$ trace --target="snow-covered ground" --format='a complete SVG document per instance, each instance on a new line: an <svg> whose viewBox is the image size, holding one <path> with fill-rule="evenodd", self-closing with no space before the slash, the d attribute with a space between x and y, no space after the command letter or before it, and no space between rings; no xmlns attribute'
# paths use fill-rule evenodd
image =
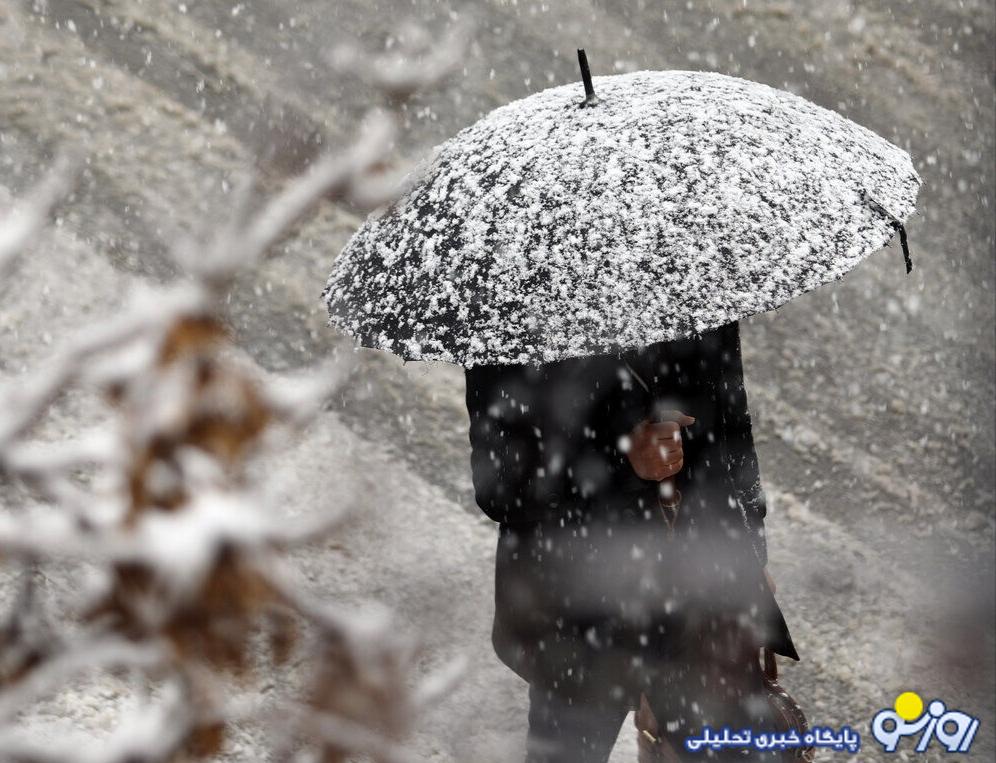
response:
<svg viewBox="0 0 996 763"><path fill-rule="evenodd" d="M916 270L905 277L898 246L873 256L841 282L749 322L742 328L748 388L769 507L769 565L803 662L784 665L783 680L817 724L855 726L867 739L858 760L886 760L867 735L871 716L908 688L983 718L970 759L992 760L994 748L993 580L994 474L993 46L994 10L989 2L911 2L891 14L892 3L694 2L677 8L578 0L537 3L472 3L479 27L465 67L444 90L415 102L405 149L414 155L500 103L575 77L574 47L585 45L596 73L647 68L710 68L788 88L850 117L908 149L925 182L910 236ZM315 150L307 135L319 129L334 146L347 137L370 94L363 84L328 73L322 53L351 35L373 44L404 13L439 24L464 4L309 0L292 3L53 0L40 3L2 0L0 9L0 184L15 195L38 176L61 141L81 141L93 160L74 200L62 207L60 224L23 260L17 283L0 283L0 374L11 379L44 357L67 331L112 311L135 285L170 275L165 243L224 212L230 175L269 140L287 148L264 161L264 184L271 189ZM461 369L364 353L351 386L265 469L284 478L289 513L319 512L334 501L343 472L364 476L366 500L344 533L297 556L298 568L317 592L345 601L385 601L426 643L425 670L461 652L469 657L468 674L453 695L424 718L413 745L427 760L497 762L521 758L527 688L495 659L490 644L495 528L472 505ZM352 212L327 205L232 293L230 319L244 350L266 371L282 375L345 347L325 326L318 296L334 255L359 221ZM34 734L111 727L122 705L109 679L54 697L35 712ZM94 401L70 396L42 432L56 440L93 417ZM254 737L247 731L228 752L231 759L254 760ZM613 762L635 759L632 726L625 725ZM68 574L42 582L57 604L76 579Z"/></svg>

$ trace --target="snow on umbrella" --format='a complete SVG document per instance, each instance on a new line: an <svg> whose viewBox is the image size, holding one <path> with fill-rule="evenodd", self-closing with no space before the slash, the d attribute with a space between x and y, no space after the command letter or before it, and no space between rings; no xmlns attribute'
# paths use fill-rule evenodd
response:
<svg viewBox="0 0 996 763"><path fill-rule="evenodd" d="M402 199L366 221L339 256L323 293L332 324L366 346L391 351L411 360L442 360L465 365L543 362L616 351L693 336L784 303L816 287L841 278L861 260L900 233L908 272L911 268L903 224L913 210L921 181L907 153L864 127L793 94L750 81L714 73L677 71L643 72L595 78L596 95L581 51L586 98L579 105L576 84L552 88L498 108L439 147Z"/></svg>

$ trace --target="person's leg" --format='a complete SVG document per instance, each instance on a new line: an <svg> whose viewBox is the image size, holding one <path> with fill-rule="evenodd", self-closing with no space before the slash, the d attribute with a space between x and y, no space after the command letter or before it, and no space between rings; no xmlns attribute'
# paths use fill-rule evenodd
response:
<svg viewBox="0 0 996 763"><path fill-rule="evenodd" d="M718 730L728 726L734 733L747 727L755 732L776 730L770 717L771 711L763 684L755 637L735 622L717 624L716 628L702 629L697 640L675 654L661 671L662 678L647 695L655 719L681 760L710 761L744 761L781 760L782 752L760 752L753 748L733 747L717 750L703 749L693 754L684 749L684 740L692 735L700 735L705 726Z"/></svg>
<svg viewBox="0 0 996 763"><path fill-rule="evenodd" d="M545 689L530 684L529 725L525 763L606 763L630 708L624 703L583 704L569 703Z"/></svg>

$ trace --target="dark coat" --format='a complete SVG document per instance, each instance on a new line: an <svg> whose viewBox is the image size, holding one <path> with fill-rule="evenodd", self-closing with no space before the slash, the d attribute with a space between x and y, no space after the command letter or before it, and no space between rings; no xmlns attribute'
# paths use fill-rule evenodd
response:
<svg viewBox="0 0 996 763"><path fill-rule="evenodd" d="M718 622L733 615L749 622L758 639L778 653L798 660L786 623L762 575L766 557L763 521L766 511L744 387L737 322L692 339L658 343L641 350L566 360L542 365L477 366L466 370L473 480L478 506L499 525L496 565L493 644L500 659L526 680L574 697L624 695L635 700L663 663ZM625 436L657 407L678 409L697 418L683 433L684 467L675 480L683 499L671 538L658 504L659 484L638 478L625 456ZM650 387L650 394L633 378L632 369Z"/></svg>

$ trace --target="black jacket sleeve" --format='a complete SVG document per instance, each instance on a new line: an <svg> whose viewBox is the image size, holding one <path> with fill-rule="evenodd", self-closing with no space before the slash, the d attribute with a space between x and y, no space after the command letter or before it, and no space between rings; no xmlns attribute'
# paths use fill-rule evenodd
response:
<svg viewBox="0 0 996 763"><path fill-rule="evenodd" d="M762 487L758 461L753 438L751 417L749 411L743 373L738 322L733 322L723 327L720 386L718 397L722 409L728 468L735 488L735 497L745 514L752 541L762 565L767 564L767 554L764 524L767 508L766 497Z"/></svg>
<svg viewBox="0 0 996 763"><path fill-rule="evenodd" d="M550 431L542 414L542 401L530 398L528 389L515 383L515 373L488 366L466 369L466 400L470 423L471 467L476 501L481 510L496 523L518 524L556 519L563 511L570 489L565 476L565 465L559 453L556 433Z"/></svg>

